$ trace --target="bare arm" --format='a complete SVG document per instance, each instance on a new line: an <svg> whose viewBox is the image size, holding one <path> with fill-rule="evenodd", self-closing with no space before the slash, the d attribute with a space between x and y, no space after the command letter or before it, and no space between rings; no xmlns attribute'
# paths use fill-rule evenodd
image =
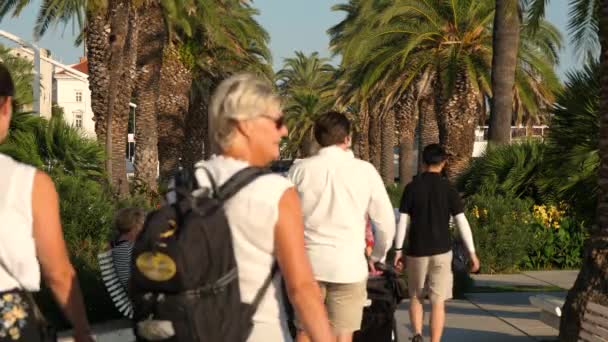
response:
<svg viewBox="0 0 608 342"><path fill-rule="evenodd" d="M375 244L373 250L371 258L374 262L379 261L384 262L387 252L391 248L395 235L396 226L394 210L383 182L377 171L370 165L371 171L370 181L372 188L372 194L368 208L368 213L376 228Z"/></svg>
<svg viewBox="0 0 608 342"><path fill-rule="evenodd" d="M57 302L73 326L75 341L92 341L90 330L79 284L73 267L70 262L62 232L59 214L58 196L53 183L49 176L42 172L37 172L35 176L32 199L33 217L33 233L38 259L41 265L42 275L53 293Z"/></svg>
<svg viewBox="0 0 608 342"><path fill-rule="evenodd" d="M287 292L297 314L302 323L307 334L313 341L331 341L333 337L329 323L327 313L321 299L321 295L318 285L314 279L311 267L304 246L303 224L299 198L293 186L284 192L279 203L279 215L275 230L275 243L277 260L286 283Z"/></svg>

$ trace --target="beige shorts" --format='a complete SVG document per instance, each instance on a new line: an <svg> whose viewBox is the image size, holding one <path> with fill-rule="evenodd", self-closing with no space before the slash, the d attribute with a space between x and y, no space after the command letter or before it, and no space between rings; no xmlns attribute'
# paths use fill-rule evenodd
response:
<svg viewBox="0 0 608 342"><path fill-rule="evenodd" d="M367 279L366 281L355 283L343 284L323 282L318 282L321 292L329 317L330 323L336 335L347 334L360 330L363 314L363 310L367 297ZM299 330L303 328L296 317L296 325Z"/></svg>
<svg viewBox="0 0 608 342"><path fill-rule="evenodd" d="M453 278L451 265L452 261L452 251L446 253L431 256L419 257L406 256L406 267L408 287L410 298L424 299L427 292L432 303L447 300L452 298L453 284Z"/></svg>

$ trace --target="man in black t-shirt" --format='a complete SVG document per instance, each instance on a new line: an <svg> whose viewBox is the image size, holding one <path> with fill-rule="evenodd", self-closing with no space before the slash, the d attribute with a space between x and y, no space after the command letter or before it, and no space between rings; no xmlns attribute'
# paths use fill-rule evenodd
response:
<svg viewBox="0 0 608 342"><path fill-rule="evenodd" d="M422 342L423 308L422 303L427 289L432 306L430 325L432 342L440 342L445 319L445 301L452 297L453 276L451 267L452 259L452 246L449 228L450 217L454 217L462 239L470 254L472 272L479 270L479 261L476 254L470 227L464 213L464 207L458 192L441 174L446 163L447 155L439 144L431 144L424 149L423 155L426 171L415 177L413 181L406 186L400 204L400 216L395 243L396 248L395 265L398 269L403 269L402 246L407 235L408 247L405 260L410 298L410 319L414 335L413 342Z"/></svg>

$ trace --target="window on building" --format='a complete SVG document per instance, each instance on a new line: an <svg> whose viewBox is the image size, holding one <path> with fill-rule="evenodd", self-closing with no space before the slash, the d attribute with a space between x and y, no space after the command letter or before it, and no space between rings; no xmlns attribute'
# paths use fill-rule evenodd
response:
<svg viewBox="0 0 608 342"><path fill-rule="evenodd" d="M74 126L78 128L82 128L83 122L83 112L81 111L75 111L74 114Z"/></svg>
<svg viewBox="0 0 608 342"><path fill-rule="evenodd" d="M82 102L82 91L78 90L75 93L76 102Z"/></svg>

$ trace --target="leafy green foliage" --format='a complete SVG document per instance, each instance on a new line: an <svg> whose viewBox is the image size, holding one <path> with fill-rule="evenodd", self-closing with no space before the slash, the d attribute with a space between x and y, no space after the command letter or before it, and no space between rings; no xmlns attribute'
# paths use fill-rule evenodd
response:
<svg viewBox="0 0 608 342"><path fill-rule="evenodd" d="M481 262L481 272L486 273L512 272L518 270L530 253L538 249L540 241L534 238L535 226L535 219L531 211L532 201L493 195L475 195L467 198L467 214L472 230L476 246L476 250Z"/></svg>
<svg viewBox="0 0 608 342"><path fill-rule="evenodd" d="M33 93L32 89L33 75L33 63L26 59L15 55L9 49L0 44L0 60L10 71L15 87L15 94L13 98L13 107L18 108L24 105L31 104L33 101Z"/></svg>
<svg viewBox="0 0 608 342"><path fill-rule="evenodd" d="M118 314L113 305L101 280L96 258L97 254L106 246L111 228L111 223L115 208L126 203L115 203L102 172L104 160L101 147L95 141L83 137L77 129L66 124L60 116L55 116L49 121L39 116L26 113L16 113L11 122L9 139L0 146L0 153L5 153L20 161L34 166L49 173L53 179L59 195L63 233L84 294L89 319L94 322L118 318ZM43 287L37 298L46 315L57 327L64 328L68 327L48 288Z"/></svg>
<svg viewBox="0 0 608 342"><path fill-rule="evenodd" d="M471 196L475 194L493 195L522 198L531 198L536 203L542 203L542 195L538 186L539 178L542 177L546 146L540 142L532 140L508 145L503 145L489 149L482 157L474 159L467 170L458 178L457 185L460 190L464 192L465 196Z"/></svg>
<svg viewBox="0 0 608 342"><path fill-rule="evenodd" d="M501 195L532 199L536 204L564 202L570 205L573 216L588 223L594 220L597 201L597 174L599 166L598 148L599 144L599 63L591 63L582 70L569 73L565 89L558 94L557 100L553 108L551 126L544 143L531 141L489 149L483 156L473 161L458 181L458 186L468 197L474 194Z"/></svg>
<svg viewBox="0 0 608 342"><path fill-rule="evenodd" d="M438 79L445 95L450 95L457 79L465 74L482 107L492 94L490 83L492 52L492 26L495 2L491 0L430 1L410 0L384 1L368 1L352 0L345 4L337 5L333 9L346 12L346 19L329 30L333 52L342 54L345 70L340 92L347 99L356 103L368 98L374 98L378 108L390 108L411 87L416 85L416 80L423 74L431 74ZM520 122L535 123L544 120L560 84L554 70L561 45L561 36L557 28L543 20L535 31L526 28L525 22L521 34L515 83L514 102L515 119Z"/></svg>
<svg viewBox="0 0 608 342"><path fill-rule="evenodd" d="M295 58L285 58L284 67L276 75L281 95L285 98L284 110L289 131L289 135L285 150L288 155L301 154L303 145L313 140L313 126L317 117L333 108L335 101L335 83L336 71L327 58L321 58L317 52L307 55L297 50Z"/></svg>
<svg viewBox="0 0 608 342"><path fill-rule="evenodd" d="M538 248L530 253L528 257L524 260L523 266L529 269L549 269L553 268L562 269L575 269L581 266L583 254L584 243L588 236L583 222L579 222L574 218L566 217L561 220L558 228L552 227L547 227L538 222L535 226L534 238L538 243Z"/></svg>
<svg viewBox="0 0 608 342"><path fill-rule="evenodd" d="M570 204L576 214L588 222L593 222L597 204L599 156L598 152L599 140L599 122L600 70L599 63L595 62L587 65L584 69L569 73L565 91L559 94L555 106L549 134L546 140L547 144L545 162L546 171L540 182L541 189L547 196Z"/></svg>
<svg viewBox="0 0 608 342"><path fill-rule="evenodd" d="M64 237L66 241L72 262L76 268L82 291L85 299L88 317L93 323L119 317L101 279L101 275L97 262L97 254L105 248L111 235L111 223L115 208L115 204L103 183L82 176L66 175L55 175L53 179L60 197L60 210ZM55 303L49 297L43 300L45 312L53 312L47 316L53 317L57 325L67 328L67 322L58 318L62 317ZM47 289L46 294L50 295Z"/></svg>
<svg viewBox="0 0 608 342"><path fill-rule="evenodd" d="M600 0L569 0L569 17L568 28L569 34L575 46L575 50L577 55L588 60L595 60L600 52L599 35ZM546 12L546 6L550 0L521 0L525 7L526 11L527 21L533 30L538 28L539 24L545 16Z"/></svg>
<svg viewBox="0 0 608 342"><path fill-rule="evenodd" d="M400 187L398 183L395 183L387 186L386 185L386 189L392 204L394 208L399 208L403 191Z"/></svg>
<svg viewBox="0 0 608 342"><path fill-rule="evenodd" d="M15 113L12 118L8 138L0 147L0 152L9 155L17 160L34 166L47 172L52 175L59 174L75 175L100 180L103 176L104 164L103 149L96 141L84 137L81 132L67 124L61 117L53 117L49 121L39 116L28 113Z"/></svg>

